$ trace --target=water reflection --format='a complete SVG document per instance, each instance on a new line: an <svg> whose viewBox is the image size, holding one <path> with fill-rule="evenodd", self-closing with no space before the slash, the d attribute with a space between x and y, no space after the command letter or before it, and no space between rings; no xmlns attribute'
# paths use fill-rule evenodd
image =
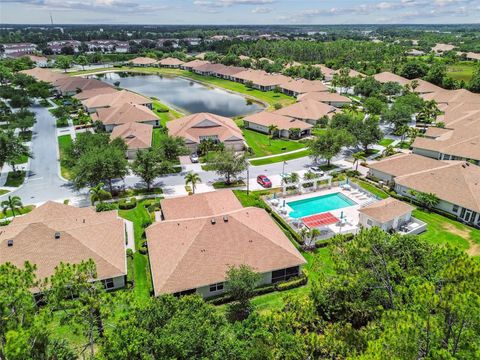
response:
<svg viewBox="0 0 480 360"><path fill-rule="evenodd" d="M184 110L189 113L204 112L209 112L224 116L231 117L248 114L262 110L263 106L260 104L246 100L243 96L230 93L221 89L211 88L190 80L178 77L170 77L158 75L146 75L121 72L119 73L111 73L96 75L95 76L111 84L120 82L119 86L142 94L151 97L155 97L163 102Z"/></svg>

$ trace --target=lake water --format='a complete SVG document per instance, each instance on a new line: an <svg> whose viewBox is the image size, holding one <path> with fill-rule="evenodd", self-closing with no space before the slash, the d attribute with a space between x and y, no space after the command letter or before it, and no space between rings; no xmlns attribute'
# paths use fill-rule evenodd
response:
<svg viewBox="0 0 480 360"><path fill-rule="evenodd" d="M247 104L247 100L243 96L225 91L221 89L208 87L202 84L179 77L171 77L156 75L146 75L127 73L108 73L91 76L112 84L118 81L120 82L120 87L151 97L155 97L164 103L187 113L208 112L227 117L233 117L257 112L263 109L262 105L258 103Z"/></svg>

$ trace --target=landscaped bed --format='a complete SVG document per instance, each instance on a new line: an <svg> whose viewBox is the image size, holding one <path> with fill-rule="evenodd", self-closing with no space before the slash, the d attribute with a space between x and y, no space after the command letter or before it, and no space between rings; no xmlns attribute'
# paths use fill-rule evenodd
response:
<svg viewBox="0 0 480 360"><path fill-rule="evenodd" d="M9 172L7 176L7 179L4 185L6 187L18 187L22 185L25 179L25 175L26 175L25 171L19 171L15 172Z"/></svg>
<svg viewBox="0 0 480 360"><path fill-rule="evenodd" d="M66 152L68 148L72 143L71 135L67 134L69 135L62 135L58 137L58 140L60 157L61 175L66 179L71 179L71 169L67 166L65 162Z"/></svg>

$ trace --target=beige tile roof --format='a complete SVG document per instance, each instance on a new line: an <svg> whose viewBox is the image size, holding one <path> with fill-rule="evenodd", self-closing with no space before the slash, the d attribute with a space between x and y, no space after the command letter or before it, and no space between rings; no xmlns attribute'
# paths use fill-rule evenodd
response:
<svg viewBox="0 0 480 360"><path fill-rule="evenodd" d="M299 95L298 100L300 101L311 100L328 103L329 102L336 102L351 103L352 101L351 99L335 92L335 93L330 92L326 91L328 92L313 92Z"/></svg>
<svg viewBox="0 0 480 360"><path fill-rule="evenodd" d="M158 120L158 116L151 110L145 106L129 103L124 103L123 105L105 108L101 108L97 109L95 114L91 116L93 121L101 121L105 125L118 125L137 122L135 123L154 121Z"/></svg>
<svg viewBox="0 0 480 360"><path fill-rule="evenodd" d="M365 77L366 75L353 69L349 69L349 77ZM335 74L339 74L341 70L342 69L337 69L339 70L335 70Z"/></svg>
<svg viewBox="0 0 480 360"><path fill-rule="evenodd" d="M73 95L73 97L81 101L84 100L91 98L98 95L115 93L119 91L118 90L112 87L102 87L98 88L95 88L83 91L77 94Z"/></svg>
<svg viewBox="0 0 480 360"><path fill-rule="evenodd" d="M288 130L292 128L298 128L302 130L310 129L314 126L303 121L297 120L290 117L281 115L266 111L262 111L245 117L244 120L253 123L267 127L271 125L276 125L281 130Z"/></svg>
<svg viewBox="0 0 480 360"><path fill-rule="evenodd" d="M320 68L321 71L324 76L333 76L335 74L335 70L329 68L322 64L316 64L312 66Z"/></svg>
<svg viewBox="0 0 480 360"><path fill-rule="evenodd" d="M321 102L316 101L307 99L307 100L298 102L278 110L273 113L283 115L291 117L302 120L317 120L326 115L333 114L336 109L333 107L328 105Z"/></svg>
<svg viewBox="0 0 480 360"><path fill-rule="evenodd" d="M127 90L122 90L117 92L105 94L98 95L83 101L82 102L83 105L88 108L114 107L122 105L125 103L131 103L135 104L144 105L151 104L152 100L147 98L143 96Z"/></svg>
<svg viewBox="0 0 480 360"><path fill-rule="evenodd" d="M409 83L410 82L409 80L405 78L390 72L386 71L386 72L379 73L375 75L374 76L375 80L376 80L382 83L391 82L395 82L401 85L405 85Z"/></svg>
<svg viewBox="0 0 480 360"><path fill-rule="evenodd" d="M218 71L222 70L228 66L218 63L210 63L206 62L208 63L198 66L196 66L194 70L197 71L202 72L206 72L215 73Z"/></svg>
<svg viewBox="0 0 480 360"><path fill-rule="evenodd" d="M217 69L216 68L216 73L225 76L231 76L239 73L246 70L247 69L243 67L231 66L224 66L224 67Z"/></svg>
<svg viewBox="0 0 480 360"><path fill-rule="evenodd" d="M128 62L134 65L152 65L157 63L157 60L155 59L150 58L146 57L137 57L133 59Z"/></svg>
<svg viewBox="0 0 480 360"><path fill-rule="evenodd" d="M480 167L463 161L443 161L447 164L436 168L422 171L398 177L394 181L402 186L422 192L433 193L440 199L466 208L480 213Z"/></svg>
<svg viewBox="0 0 480 360"><path fill-rule="evenodd" d="M450 51L454 49L456 47L453 45L447 44L437 43L431 50L435 52L441 52Z"/></svg>
<svg viewBox="0 0 480 360"><path fill-rule="evenodd" d="M283 84L288 82L292 80L291 78L280 74L274 74L268 73L262 70L247 69L247 70L240 72L235 74L235 77L244 81L250 81L255 84L259 86L274 86Z"/></svg>
<svg viewBox="0 0 480 360"><path fill-rule="evenodd" d="M295 79L280 85L281 88L301 94L315 92L327 92L328 88L319 80L318 80Z"/></svg>
<svg viewBox="0 0 480 360"><path fill-rule="evenodd" d="M191 115L167 122L168 133L172 136L179 136L185 138L188 143L200 143L200 136L217 136L221 142L243 140L243 136L241 131L233 120L229 118L209 113L196 113Z"/></svg>
<svg viewBox="0 0 480 360"><path fill-rule="evenodd" d="M55 83L57 80L70 78L68 75L53 71L49 69L39 68L40 67L36 67L34 68L20 71L20 74L21 73L32 76L33 77L37 80L39 81L43 81L51 84Z"/></svg>
<svg viewBox="0 0 480 360"><path fill-rule="evenodd" d="M258 272L263 273L271 271L304 264L305 260L285 235L272 220L265 210L258 208L245 208L226 213L228 221L224 221L222 213L215 216L216 221L213 225L211 221L212 216L198 217L189 219L165 221L156 223L146 230L149 247L149 255L155 296L165 293L172 293L224 281L226 277L226 272L230 266L248 265Z"/></svg>
<svg viewBox="0 0 480 360"><path fill-rule="evenodd" d="M435 100L438 104L447 103L447 104L454 103L467 103L480 104L480 94L476 94L464 89L460 89L456 90L446 90L420 95L425 100Z"/></svg>
<svg viewBox="0 0 480 360"><path fill-rule="evenodd" d="M221 213L225 213L237 210L243 207L237 198L231 190L221 190L205 193L201 193L183 197L164 199L161 200L161 207L163 215L166 220L173 220L177 219L210 216Z"/></svg>
<svg viewBox="0 0 480 360"><path fill-rule="evenodd" d="M453 155L470 159L480 160L480 119L472 121L470 124L465 124L462 126L456 126L455 129L449 131L445 131L434 139L423 137L417 137L412 145L413 148L426 149L440 152L446 154Z"/></svg>
<svg viewBox="0 0 480 360"><path fill-rule="evenodd" d="M196 59L198 60L193 60L182 64L183 67L188 68L195 69L200 66L211 63L208 61L200 60Z"/></svg>
<svg viewBox="0 0 480 360"><path fill-rule="evenodd" d="M101 88L113 88L113 86L111 85L96 79L89 79L81 77L69 77L71 78L62 79L55 81L54 85L59 91L64 92L74 92L79 90L84 91Z"/></svg>
<svg viewBox="0 0 480 360"><path fill-rule="evenodd" d="M120 138L124 140L126 144L128 149L145 149L151 147L152 142L153 126L149 124L145 124L134 122L132 123L127 123L114 127L111 134L111 139Z"/></svg>
<svg viewBox="0 0 480 360"><path fill-rule="evenodd" d="M466 55L467 59L474 60L480 60L480 53L468 52Z"/></svg>
<svg viewBox="0 0 480 360"><path fill-rule="evenodd" d="M36 62L47 62L48 60L48 58L41 56L31 55L27 55L28 59L29 57L31 61Z"/></svg>
<svg viewBox="0 0 480 360"><path fill-rule="evenodd" d="M445 165L445 162L414 154L398 154L379 161L371 163L367 166L370 168L396 177L434 168Z"/></svg>
<svg viewBox="0 0 480 360"><path fill-rule="evenodd" d="M444 91L444 89L427 81L420 79L414 79L410 81L410 85L413 81L417 81L418 85L413 91L419 94L431 93L435 92Z"/></svg>
<svg viewBox="0 0 480 360"><path fill-rule="evenodd" d="M358 211L377 221L381 223L385 223L404 215L410 213L414 210L414 207L406 203L390 197L374 203L365 207L359 209Z"/></svg>
<svg viewBox="0 0 480 360"><path fill-rule="evenodd" d="M183 61L176 58L171 57L168 57L163 59L157 62L161 65L168 66L178 66L184 64L184 62Z"/></svg>
<svg viewBox="0 0 480 360"><path fill-rule="evenodd" d="M0 263L10 262L17 266L23 266L24 262L28 261L37 265L37 277L42 279L50 276L54 273L54 269L60 262L71 263L78 263L84 260L93 259L97 266L98 278L102 279L126 275L125 242L124 220L118 218L116 211L97 213L91 208L76 208L66 205L52 202L48 202L24 216L15 218L12 223L0 229ZM13 246L8 247L7 240L13 240ZM55 239L55 232L60 232L60 239Z"/></svg>

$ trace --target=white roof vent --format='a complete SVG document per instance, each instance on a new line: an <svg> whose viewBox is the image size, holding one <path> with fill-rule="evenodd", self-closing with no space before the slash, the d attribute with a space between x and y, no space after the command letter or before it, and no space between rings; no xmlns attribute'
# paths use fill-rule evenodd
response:
<svg viewBox="0 0 480 360"><path fill-rule="evenodd" d="M216 224L216 219L214 218L211 219L211 223L212 225Z"/></svg>

